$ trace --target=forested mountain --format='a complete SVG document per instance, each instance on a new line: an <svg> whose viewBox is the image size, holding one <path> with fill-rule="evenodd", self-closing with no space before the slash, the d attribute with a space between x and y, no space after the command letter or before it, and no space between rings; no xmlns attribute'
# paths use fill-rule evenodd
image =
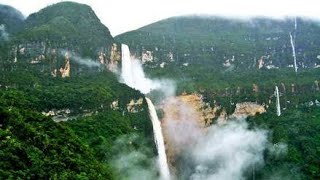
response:
<svg viewBox="0 0 320 180"><path fill-rule="evenodd" d="M264 165L245 171L245 177L249 179L269 179L275 177L286 179L319 179L320 133L319 111L320 103L319 71L320 59L320 26L318 21L300 18L271 19L267 18L236 19L217 17L189 16L169 18L120 35L114 38L89 6L73 2L61 2L47 7L24 18L18 10L5 5L0 5L0 173L0 179L127 179L141 177L152 179L159 176L158 168L155 164L156 149L153 140L153 130L144 94L119 82L119 70L121 63L119 43L128 44L132 54L141 59L147 77L159 79L165 78L175 82L177 95L186 94L197 94L201 102L215 111L208 124L213 126L217 124L218 118L227 116L233 113L238 103L247 102L255 103L266 109L265 113L248 118L248 129L254 131L258 128L268 131L268 146L263 152ZM279 91L282 116L276 116L276 102L275 85ZM189 161L188 156L174 157L178 164ZM298 72L294 72L293 48L296 52ZM176 168L178 176L184 173L187 164ZM154 90L148 96L155 99L162 94ZM272 148L284 147L283 152L275 153ZM164 117L163 110L159 109L158 114ZM160 86L166 86L167 81L162 81Z"/></svg>
<svg viewBox="0 0 320 180"><path fill-rule="evenodd" d="M147 105L144 99L144 95L124 84L119 83L116 75L108 70L105 66L110 57L112 45L114 41L107 27L103 25L90 7L86 5L70 2L61 2L47 7L31 15L25 21L16 10L6 6L1 6L0 13L0 22L5 24L8 29L9 38L0 42L1 53L0 60L0 179L118 179L126 176L123 172L119 172L112 163L118 157L139 149L140 153L145 153L145 158L134 162L137 168L142 164L146 166L150 164L155 154L153 148L152 128ZM120 146L119 139L126 145L121 151L115 150L115 146Z"/></svg>
<svg viewBox="0 0 320 180"><path fill-rule="evenodd" d="M9 6L0 4L0 21L1 29L3 32L3 28L9 34L19 31L23 26L24 17L21 12L14 8Z"/></svg>
<svg viewBox="0 0 320 180"><path fill-rule="evenodd" d="M260 63L261 68L284 68L293 65L292 49L290 39L290 32L293 37L298 61L298 68L313 67L320 64L318 49L320 45L319 37L320 27L319 22L301 18L272 19L268 18L233 19L220 17L196 16L183 16L166 19L146 26L133 31L122 34L116 37L117 41L127 43L139 56L149 50L153 56L154 63L159 65L163 62L168 62L173 61L179 64L188 63L191 65L199 64L215 70L252 69L258 68Z"/></svg>

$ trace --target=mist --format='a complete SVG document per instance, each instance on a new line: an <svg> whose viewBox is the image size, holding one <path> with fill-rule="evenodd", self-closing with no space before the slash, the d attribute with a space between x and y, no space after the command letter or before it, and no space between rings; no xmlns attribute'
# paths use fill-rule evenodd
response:
<svg viewBox="0 0 320 180"><path fill-rule="evenodd" d="M172 96L175 94L175 86L173 81L165 79L150 79L146 77L144 72L143 69L141 61L133 57L132 58L130 54L129 47L126 45L122 44L122 62L121 79L120 81L137 90L144 94L147 94L154 90L157 90L163 93L165 97Z"/></svg>
<svg viewBox="0 0 320 180"><path fill-rule="evenodd" d="M142 142L140 137L136 134L128 134L130 135L125 135L121 137L116 140L113 149L115 155L111 161L111 165L116 169L120 179L135 180L139 179L140 180L144 180L157 179L157 164L155 159L149 157L152 151L153 150ZM139 144L139 146L135 145Z"/></svg>
<svg viewBox="0 0 320 180"><path fill-rule="evenodd" d="M70 56L71 61L81 65L84 65L90 68L96 67L100 67L101 65L100 63L89 58L83 58L80 56L76 54L66 50L62 50L60 54L64 56L67 52Z"/></svg>
<svg viewBox="0 0 320 180"><path fill-rule="evenodd" d="M195 163L194 172L191 174L190 179L198 180L224 179L224 180L245 179L244 176L247 171L252 172L255 168L255 166L262 166L264 161L263 158L263 153L267 145L267 131L259 129L250 130L245 120L240 120L228 121L226 124L222 126L214 125L210 127L207 134L199 139L195 147L190 150L191 156Z"/></svg>
<svg viewBox="0 0 320 180"><path fill-rule="evenodd" d="M6 28L4 24L1 24L0 27L0 39L4 39L2 40L7 41L9 40L9 35L6 30Z"/></svg>

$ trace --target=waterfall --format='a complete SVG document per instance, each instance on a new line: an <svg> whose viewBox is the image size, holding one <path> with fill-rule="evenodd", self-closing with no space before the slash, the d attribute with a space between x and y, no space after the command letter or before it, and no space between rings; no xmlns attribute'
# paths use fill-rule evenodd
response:
<svg viewBox="0 0 320 180"><path fill-rule="evenodd" d="M289 32L291 46L292 48L292 55L294 60L294 64L295 72L297 73L298 68L297 65L296 59L295 44L296 35L297 25L297 21L295 17L295 24L294 29L295 27L294 32L294 39L292 36L291 32Z"/></svg>
<svg viewBox="0 0 320 180"><path fill-rule="evenodd" d="M145 94L149 93L152 89L156 89L159 88L159 84L155 82L154 82L150 79L146 78L141 64L139 60L132 58L131 59L129 48L127 45L123 44L121 45L122 57L121 78L123 82L124 83L133 88Z"/></svg>
<svg viewBox="0 0 320 180"><path fill-rule="evenodd" d="M279 91L277 86L275 86L275 91L276 101L277 115L278 116L282 115L281 114L280 103L279 95Z"/></svg>
<svg viewBox="0 0 320 180"><path fill-rule="evenodd" d="M129 48L127 45L123 44L121 45L122 53L122 58L121 77L122 81L129 86L140 91L141 93L145 94L149 93L153 89L160 88L160 84L151 80L151 79L146 78L141 64L138 60L131 58ZM146 97L146 99L148 106L150 117L152 121L154 136L155 141L158 153L158 160L160 171L161 180L170 180L170 175L165 149L163 136L160 122L157 115L155 108L151 100Z"/></svg>
<svg viewBox="0 0 320 180"><path fill-rule="evenodd" d="M296 59L295 47L291 32L289 33L290 39L292 50L292 55L294 59L294 65L295 71L297 74L297 68L298 70L297 66Z"/></svg>
<svg viewBox="0 0 320 180"><path fill-rule="evenodd" d="M149 98L146 97L146 99L148 106L151 120L152 120L154 136L156 145L157 146L158 156L158 161L160 169L161 179L164 180L169 180L170 178L170 174L166 156L165 148L164 144L164 140L163 136L160 122L157 116L157 114L154 106L152 102Z"/></svg>
<svg viewBox="0 0 320 180"><path fill-rule="evenodd" d="M123 44L121 45L122 55L122 64L121 77L125 84L126 84L131 87L134 85L133 78L132 63L130 55L129 47L127 45Z"/></svg>

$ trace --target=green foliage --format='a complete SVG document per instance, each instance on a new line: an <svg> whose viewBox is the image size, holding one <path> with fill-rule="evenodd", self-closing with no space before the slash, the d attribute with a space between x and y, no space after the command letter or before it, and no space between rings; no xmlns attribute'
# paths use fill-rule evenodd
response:
<svg viewBox="0 0 320 180"><path fill-rule="evenodd" d="M281 155L280 159L275 157L272 153L267 152L266 157L266 167L259 171L260 174L269 174L267 172L272 169L277 169L281 170L283 165L288 164L293 167L287 171L297 171L294 175L302 176L301 179L318 179L320 176L320 168L319 166L320 162L318 157L320 153L320 112L319 107L304 107L306 106L296 109L290 109L284 112L280 117L276 116L274 112L270 112L254 117L249 118L248 121L255 127L261 127L270 129L271 133L270 140L273 144L280 143L286 143L288 146L288 152Z"/></svg>
<svg viewBox="0 0 320 180"><path fill-rule="evenodd" d="M284 68L293 63L292 53L289 35L289 32L296 36L295 43L298 62L299 67L306 66L313 67L315 63L319 64L317 57L318 49L320 46L319 36L320 28L317 22L301 18L297 18L297 30L295 26L294 18L289 18L282 20L278 20L263 18L256 18L245 20L230 19L218 17L181 16L167 19L148 25L137 30L125 33L115 37L117 41L128 44L135 53L139 55L145 50L152 51L154 56L154 61L151 66L158 65L162 62L167 62L170 64L177 64L180 66L184 63L188 63L192 66L200 65L209 69L217 73L226 71L239 70L241 71L246 70L256 69L258 64L258 60L263 58L265 65L273 65L282 68ZM222 66L228 59L233 66L227 67ZM174 62L170 62L169 53L172 52Z"/></svg>
<svg viewBox="0 0 320 180"><path fill-rule="evenodd" d="M103 25L90 7L86 5L72 2L63 2L51 5L43 9L36 13L31 14L25 21L25 27L15 39L16 43L40 42L39 41L45 42L47 46L55 48L63 48L75 51L84 57L95 57L95 56L99 50L110 47L114 41L107 27Z"/></svg>
<svg viewBox="0 0 320 180"><path fill-rule="evenodd" d="M74 74L69 78L54 78L49 74L39 71L38 67L34 67L22 62L15 63L3 62L6 68L1 68L0 81L0 137L1 141L0 155L3 160L0 164L0 178L26 179L30 178L39 179L117 179L122 175L113 167L112 162L119 152L114 149L119 144L115 143L124 136L135 134L139 137L134 144L129 145L131 150L147 149L140 153L145 153L147 158L141 161L144 167L150 166L150 162L155 153L153 149L152 128L148 113L146 102L141 106L139 113L129 113L126 108L131 99L145 98L140 92L120 83L115 75L107 70L99 72L95 71L84 72L78 75ZM69 109L74 119L69 122L54 122L51 118L40 115L41 111ZM109 105L114 101L119 101L119 110L112 110Z"/></svg>
<svg viewBox="0 0 320 180"><path fill-rule="evenodd" d="M0 146L0 155L1 159L0 166L0 178L7 179L7 178L20 179L46 179L50 178L57 179L72 179L76 177L84 177L92 179L109 179L113 177L109 167L98 162L89 148L85 145L66 127L60 124L53 122L53 120L33 112L15 108L9 108L1 106L0 111L1 120L0 137L1 141Z"/></svg>

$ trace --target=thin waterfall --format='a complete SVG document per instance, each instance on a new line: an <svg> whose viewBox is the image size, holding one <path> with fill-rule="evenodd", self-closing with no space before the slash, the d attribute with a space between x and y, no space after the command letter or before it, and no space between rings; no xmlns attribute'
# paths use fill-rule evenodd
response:
<svg viewBox="0 0 320 180"><path fill-rule="evenodd" d="M279 91L277 86L275 86L275 91L276 101L277 115L278 116L282 115L281 114L280 100L279 97Z"/></svg>
<svg viewBox="0 0 320 180"><path fill-rule="evenodd" d="M294 61L294 65L295 71L297 74L297 68L298 70L296 59L295 45L293 39L291 32L289 33L290 39L292 50L292 54Z"/></svg>
<svg viewBox="0 0 320 180"><path fill-rule="evenodd" d="M298 68L297 66L296 57L295 44L296 38L297 24L297 20L295 16L294 23L295 23L294 26L294 38L291 33L290 31L289 33L291 46L292 48L292 55L294 60L294 64L295 72L297 73Z"/></svg>
<svg viewBox="0 0 320 180"><path fill-rule="evenodd" d="M157 147L158 155L158 160L160 171L160 176L162 180L169 180L170 178L170 174L168 165L167 160L164 143L164 139L163 137L161 125L159 120L154 106L152 102L149 98L146 97L145 99L146 99L148 105L150 117L152 121L155 141Z"/></svg>

